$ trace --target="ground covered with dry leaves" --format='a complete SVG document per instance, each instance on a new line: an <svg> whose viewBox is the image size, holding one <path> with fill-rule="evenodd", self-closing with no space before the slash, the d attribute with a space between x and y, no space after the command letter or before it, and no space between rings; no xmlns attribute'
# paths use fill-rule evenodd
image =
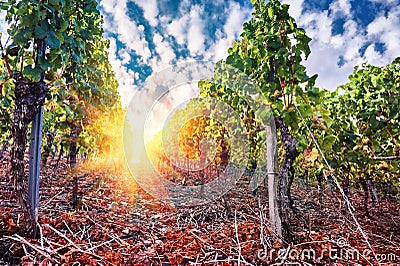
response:
<svg viewBox="0 0 400 266"><path fill-rule="evenodd" d="M370 213L374 220L364 217L363 197L354 191L350 197L356 217L365 233L374 252L370 248L357 227L345 203L338 193L336 198L324 193L322 204L318 200L317 189L296 183L293 190L296 212L290 215L296 240L292 243L281 243L274 240L268 220L267 192L262 187L254 197L241 180L236 188L219 200L204 206L177 209L166 203L161 203L141 190L123 167L114 161L92 161L72 172L64 164L55 169L49 166L42 170L39 217L40 232L37 239L25 238L19 230L23 224L23 216L16 202L9 176L9 165L6 157L0 165L0 265L227 265L379 265L377 258L381 265L400 265L400 204L394 200L383 199L374 207L370 204ZM79 187L77 208L72 207L72 190L74 177L78 178Z"/></svg>

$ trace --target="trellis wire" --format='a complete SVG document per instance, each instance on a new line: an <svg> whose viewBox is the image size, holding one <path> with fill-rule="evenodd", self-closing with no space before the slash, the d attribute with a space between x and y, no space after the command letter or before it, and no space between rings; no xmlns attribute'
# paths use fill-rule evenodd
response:
<svg viewBox="0 0 400 266"><path fill-rule="evenodd" d="M331 176L334 182L338 188L341 194L347 205L349 211L353 219L357 226L357 228L360 232L365 240L372 253L373 254L375 259L378 263L378 265L381 265L373 248L368 240L368 238L358 221L353 212L354 208L347 197L337 179L333 171L318 143L315 138L300 111L296 105L297 104L293 104L298 113L302 120L305 126L317 148L318 151L321 155L323 159L331 174Z"/></svg>

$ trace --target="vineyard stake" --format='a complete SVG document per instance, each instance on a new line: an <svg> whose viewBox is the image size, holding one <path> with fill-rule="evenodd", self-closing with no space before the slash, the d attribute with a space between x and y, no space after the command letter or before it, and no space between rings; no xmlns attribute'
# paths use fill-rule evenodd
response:
<svg viewBox="0 0 400 266"><path fill-rule="evenodd" d="M34 120L32 122L31 134L30 149L29 175L28 186L28 193L33 215L34 221L36 225L38 218L39 189L40 175L40 164L41 154L42 134L43 112L43 104L39 108Z"/></svg>
<svg viewBox="0 0 400 266"><path fill-rule="evenodd" d="M43 117L43 105L40 105L33 121L32 122L30 148L29 176L28 183L28 197L30 202L31 208L32 217L35 225L33 231L34 235L36 235L36 226L38 219L39 192L40 178L40 172L41 150L42 139ZM47 45L43 39L38 44L38 51L35 64L36 63L37 65L39 61L39 57L45 59L45 53ZM44 82L44 70L40 75L40 82Z"/></svg>

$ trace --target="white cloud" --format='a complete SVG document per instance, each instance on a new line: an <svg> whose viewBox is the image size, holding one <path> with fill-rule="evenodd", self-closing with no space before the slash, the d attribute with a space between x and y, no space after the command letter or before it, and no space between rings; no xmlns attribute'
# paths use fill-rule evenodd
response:
<svg viewBox="0 0 400 266"><path fill-rule="evenodd" d="M304 0L283 0L282 3L291 5L290 6L289 8L289 12L293 18L297 21L300 19L302 12L303 8L303 4Z"/></svg>
<svg viewBox="0 0 400 266"><path fill-rule="evenodd" d="M311 75L316 73L319 76L316 83L317 86L331 89L335 89L338 85L346 83L350 74L353 70L354 65L360 64L363 60L359 51L366 42L365 34L359 27L356 22L351 19L349 15L342 11L342 8L347 9L345 1L336 1L330 5L336 11L329 14L327 10L323 11L303 14L303 19L298 23L305 28L308 35L313 39L310 45L311 53L307 61L304 63L307 68L308 73ZM343 16L343 13L347 18L343 26L344 33L332 35L333 23L334 19L338 16Z"/></svg>
<svg viewBox="0 0 400 266"><path fill-rule="evenodd" d="M155 50L159 57L155 57L152 59L151 66L153 70L154 71L158 71L162 69L163 69L169 65L171 65L176 58L176 55L170 44L166 41L164 39L160 34L156 33L155 33L153 38L153 42L155 46Z"/></svg>
<svg viewBox="0 0 400 266"><path fill-rule="evenodd" d="M395 3L399 0L387 0L383 3L391 7L386 18L382 12L376 14L376 18L366 29L361 27L356 21L351 12L351 7L350 0L336 0L331 3L328 10L322 11L304 11L303 1L287 0L282 2L291 4L289 12L294 17L299 26L305 28L308 36L313 39L310 45L311 53L308 59L305 63L309 74L319 74L316 85L330 89L334 89L339 85L346 83L355 65L360 65L362 62L367 61L372 64L381 65L388 64L397 56L399 56L400 42L394 40L400 40L400 7ZM344 31L340 34L333 35L333 22L339 18L345 19L343 27ZM376 41L384 44L386 51L382 54L378 53L375 45ZM360 54L361 49L367 45L364 55ZM383 2L376 0L369 0L372 2Z"/></svg>
<svg viewBox="0 0 400 266"><path fill-rule="evenodd" d="M200 55L204 51L205 43L204 26L204 22L201 18L201 10L200 6L194 5L196 6L193 6L190 12L190 18L188 30L187 35L187 46L190 52L191 56L195 56Z"/></svg>
<svg viewBox="0 0 400 266"><path fill-rule="evenodd" d="M126 49L117 52L121 60L114 58L113 65L123 81L122 91L127 95L132 88L132 83L139 78L139 74L120 66L129 62L131 51L135 51L143 61L138 63L148 65L155 71L161 70L169 64L190 60L197 56L203 56L205 60L218 60L226 57L228 49L241 32L243 23L251 16L251 9L242 6L234 0L230 0L225 10L218 10L210 17L206 17L204 6L194 4L189 0L180 1L178 14L174 17L160 16L156 0L132 0L143 9L144 17L152 27L161 26L156 29L151 29L153 34L151 42L155 46L153 55L146 40L143 25L139 25L128 17L126 4L128 0L101 0L101 4L106 14L106 31L116 33L119 40L125 44ZM289 12L296 20L299 27L305 28L307 33L313 40L310 44L312 53L305 63L310 75L317 73L319 77L317 81L317 86L333 89L339 85L345 83L354 66L368 60L369 63L381 65L390 63L399 54L400 46L400 27L400 8L397 0L378 1L392 8L385 16L381 10L376 15L376 19L365 28L361 27L353 17L350 0L334 0L329 6L329 10L322 10L304 11L304 0L282 0L290 5ZM215 35L208 38L207 24L216 17L220 12L228 15L224 25L216 25L217 29ZM343 30L340 34L333 34L333 27L336 19L344 19ZM377 50L376 41L384 44L385 52L381 55ZM183 58L181 51L186 48L190 51L188 58ZM172 35L179 47L173 47L169 39ZM223 0L214 0L213 5L224 5ZM363 56L359 52L367 46ZM369 0L374 3L379 0Z"/></svg>
<svg viewBox="0 0 400 266"><path fill-rule="evenodd" d="M345 64L341 67L338 65L339 59L343 52L341 49L335 48L327 44L319 42L314 41L311 45L312 51L308 59L304 64L307 68L307 72L311 75L318 74L318 78L315 86L331 89L335 89L339 84L344 84L347 80L349 75L353 69L353 64Z"/></svg>
<svg viewBox="0 0 400 266"><path fill-rule="evenodd" d="M388 63L386 58L385 58L378 52L377 52L375 44L370 44L365 51L365 58L370 62L374 62L374 64L379 65L384 65Z"/></svg>
<svg viewBox="0 0 400 266"><path fill-rule="evenodd" d="M120 48L118 52L117 50L117 53L121 59L120 63L121 62L123 64L128 64L130 62L131 58L130 54L125 50L127 49L122 48L121 49Z"/></svg>
<svg viewBox="0 0 400 266"><path fill-rule="evenodd" d="M187 30L187 26L189 21L189 14L187 14L182 16L178 19L172 21L167 27L167 33L175 38L178 44L180 45L184 45L186 41Z"/></svg>
<svg viewBox="0 0 400 266"><path fill-rule="evenodd" d="M190 53L190 57L203 56L204 60L218 60L226 57L228 48L231 47L233 39L237 39L242 30L242 25L251 15L251 9L242 6L238 3L234 1L229 1L228 7L224 10L218 11L221 13L229 14L222 28L217 27L215 36L211 36L211 38L207 38L205 30L208 19L215 19L215 15L213 15L209 18L204 16L204 6L196 5L192 6L190 2L186 1L182 1L180 7L180 17L171 21L169 18L164 17L159 20L169 23L165 27L165 31L176 39L177 43L183 47L187 47ZM215 5L220 4L221 6L224 2L214 2ZM205 48L207 45L208 49Z"/></svg>
<svg viewBox="0 0 400 266"><path fill-rule="evenodd" d="M400 26L400 7L397 6L392 8L389 12L387 17L382 16L378 17L367 26L367 30L368 36L371 40L377 40L385 44L386 52L385 50L384 56L390 58L392 60L397 56L399 56L400 46Z"/></svg>
<svg viewBox="0 0 400 266"><path fill-rule="evenodd" d="M6 12L0 12L0 25L1 41L3 46L4 46L6 41L7 41L8 36L9 36L7 32L8 27L8 23L5 20Z"/></svg>
<svg viewBox="0 0 400 266"><path fill-rule="evenodd" d="M351 5L350 0L335 0L337 1L333 1L329 6L330 11L334 14L332 15L336 17L340 16L345 15L343 16L350 17L351 15L351 11L350 13L351 7Z"/></svg>
<svg viewBox="0 0 400 266"><path fill-rule="evenodd" d="M228 50L232 45L233 40L237 40L242 31L243 23L249 19L251 15L252 10L250 9L241 7L238 3L231 1L229 4L228 10L224 11L225 13L229 14L229 15L224 25L222 30L218 29L215 34L215 42L207 52L205 58L205 59L218 61L218 60L226 58L228 55Z"/></svg>
<svg viewBox="0 0 400 266"><path fill-rule="evenodd" d="M344 59L348 62L352 63L361 59L360 50L365 43L366 43L366 39L362 30L358 29L358 25L353 20L349 20L345 22L344 27L344 32L342 35L344 36L343 40L344 40L343 44L344 52L343 50L344 55Z"/></svg>
<svg viewBox="0 0 400 266"><path fill-rule="evenodd" d="M212 59L217 61L226 58L228 55L228 50L231 45L232 45L232 41L231 43L228 38L222 38L215 43L212 53L209 54L211 58L206 58L210 60Z"/></svg>
<svg viewBox="0 0 400 266"><path fill-rule="evenodd" d="M391 6L398 6L399 4L399 0L368 0L371 2L379 3Z"/></svg>
<svg viewBox="0 0 400 266"><path fill-rule="evenodd" d="M159 11L157 5L157 0L134 0L135 3L143 9L145 19L149 22L149 24L153 27L157 26L158 24L157 15L158 17Z"/></svg>
<svg viewBox="0 0 400 266"><path fill-rule="evenodd" d="M249 15L251 15L251 10L244 8L241 7L240 4L235 2L231 1L229 6L229 10L227 12L229 15L223 28L227 36L227 38L232 40L238 37L242 30L242 26L244 22L248 19Z"/></svg>
<svg viewBox="0 0 400 266"><path fill-rule="evenodd" d="M118 2L119 1L113 0L102 0L100 3L100 4L105 12L110 13L111 13L116 9Z"/></svg>
<svg viewBox="0 0 400 266"><path fill-rule="evenodd" d="M115 38L110 38L109 61L111 65L113 70L116 74L116 78L119 84L118 90L121 96L121 101L123 106L127 106L129 103L135 90L138 88L134 85L135 77L138 78L138 73L136 73L132 70L122 65L120 60L116 57L117 51L117 47Z"/></svg>
<svg viewBox="0 0 400 266"><path fill-rule="evenodd" d="M332 18L328 17L328 12L326 9L325 11L308 13L304 14L302 18L299 22L302 26L306 28L306 32L309 37L317 40L326 44L330 41L332 34L331 35L332 22Z"/></svg>
<svg viewBox="0 0 400 266"><path fill-rule="evenodd" d="M118 40L122 42L129 50L134 51L141 57L144 63L148 62L151 56L151 52L148 45L144 35L144 28L142 25L138 25L128 17L127 12L127 0L103 0L99 3L103 8L106 14L105 19L105 29L109 32L116 33L118 36Z"/></svg>

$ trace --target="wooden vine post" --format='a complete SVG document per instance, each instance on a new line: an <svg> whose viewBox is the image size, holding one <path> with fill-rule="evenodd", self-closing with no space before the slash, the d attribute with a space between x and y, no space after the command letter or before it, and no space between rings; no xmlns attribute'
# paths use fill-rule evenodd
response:
<svg viewBox="0 0 400 266"><path fill-rule="evenodd" d="M282 239L282 226L278 208L277 209L278 177L278 165L277 142L276 129L274 124L266 126L266 136L267 150L266 149L267 164L268 191L269 213L270 221L274 232L279 239Z"/></svg>

